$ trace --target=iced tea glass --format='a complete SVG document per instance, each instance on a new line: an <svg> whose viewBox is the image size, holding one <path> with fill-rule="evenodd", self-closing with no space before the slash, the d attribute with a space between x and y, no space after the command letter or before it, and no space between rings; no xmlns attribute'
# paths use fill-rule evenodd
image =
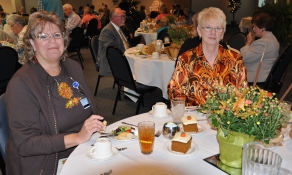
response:
<svg viewBox="0 0 292 175"><path fill-rule="evenodd" d="M138 123L138 134L141 151L144 154L151 154L153 151L155 129L155 123L150 121L143 121Z"/></svg>

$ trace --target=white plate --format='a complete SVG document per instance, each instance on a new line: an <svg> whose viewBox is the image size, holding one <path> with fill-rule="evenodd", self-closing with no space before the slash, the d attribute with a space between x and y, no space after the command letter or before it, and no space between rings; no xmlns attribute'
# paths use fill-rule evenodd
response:
<svg viewBox="0 0 292 175"><path fill-rule="evenodd" d="M117 156L118 152L119 152L116 148L112 147L113 155L109 157L105 158L96 158L91 156L90 153L91 149L87 151L85 156L89 159L95 161L104 161L112 159Z"/></svg>
<svg viewBox="0 0 292 175"><path fill-rule="evenodd" d="M162 118L170 117L172 113L171 112L168 108L167 110L167 116L158 117L153 115L154 111L152 110L151 110L147 113L151 114L149 115L155 118L159 118L157 119Z"/></svg>
<svg viewBox="0 0 292 175"><path fill-rule="evenodd" d="M176 152L171 150L171 141L169 141L165 143L163 147L164 151L165 151L169 154L176 156L190 156L196 153L199 149L197 145L197 143L196 145L193 141L191 144L191 145L190 149L186 152L188 153L182 154L184 153Z"/></svg>
<svg viewBox="0 0 292 175"><path fill-rule="evenodd" d="M118 141L117 136L109 136L108 138L115 141L123 142L132 141L138 139L137 136L138 135L135 135L131 138L133 139L125 140L119 140ZM138 133L138 129L136 127L131 126L131 127L135 128L136 133L135 131L134 134ZM119 127L114 127L116 128L110 129L110 133L112 130L115 130ZM125 126L129 126L130 125L126 125ZM124 126L124 125L122 125L120 126Z"/></svg>
<svg viewBox="0 0 292 175"><path fill-rule="evenodd" d="M206 129L203 125L197 124L198 130L198 132L185 132L188 133L194 136L197 135L199 135L205 133Z"/></svg>

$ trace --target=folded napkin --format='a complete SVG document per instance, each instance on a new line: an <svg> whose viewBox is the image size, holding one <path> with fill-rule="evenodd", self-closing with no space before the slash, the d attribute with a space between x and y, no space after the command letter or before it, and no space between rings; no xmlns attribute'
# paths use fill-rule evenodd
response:
<svg viewBox="0 0 292 175"><path fill-rule="evenodd" d="M149 44L147 48L146 52L148 55L152 55L152 53L156 51L155 46L153 44Z"/></svg>
<svg viewBox="0 0 292 175"><path fill-rule="evenodd" d="M178 57L179 49L181 48L173 46L169 46L164 48L164 52L168 55L169 58L177 58Z"/></svg>

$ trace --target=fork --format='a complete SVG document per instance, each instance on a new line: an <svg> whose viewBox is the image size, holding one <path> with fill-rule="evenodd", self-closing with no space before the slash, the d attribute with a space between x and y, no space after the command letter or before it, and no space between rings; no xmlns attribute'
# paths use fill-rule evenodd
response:
<svg viewBox="0 0 292 175"><path fill-rule="evenodd" d="M155 137L159 137L160 136L162 132L161 131L157 131L155 135Z"/></svg>
<svg viewBox="0 0 292 175"><path fill-rule="evenodd" d="M127 147L119 148L115 147L118 151L122 151L126 149L127 149Z"/></svg>

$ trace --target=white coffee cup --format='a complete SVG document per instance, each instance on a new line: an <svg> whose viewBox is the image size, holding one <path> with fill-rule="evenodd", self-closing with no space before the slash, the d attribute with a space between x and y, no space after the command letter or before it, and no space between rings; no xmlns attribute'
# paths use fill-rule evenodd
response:
<svg viewBox="0 0 292 175"><path fill-rule="evenodd" d="M159 59L159 53L157 52L153 52L152 55L152 59Z"/></svg>
<svg viewBox="0 0 292 175"><path fill-rule="evenodd" d="M100 138L94 143L94 147L90 150L90 155L94 158L102 159L103 158L107 158L113 155L112 147L112 143L110 142L108 138Z"/></svg>
<svg viewBox="0 0 292 175"><path fill-rule="evenodd" d="M161 102L157 102L156 104L152 106L153 114L154 117L166 117L167 115L167 105L165 103Z"/></svg>
<svg viewBox="0 0 292 175"><path fill-rule="evenodd" d="M143 45L145 44L137 44L137 47L140 52L143 48L145 46Z"/></svg>

